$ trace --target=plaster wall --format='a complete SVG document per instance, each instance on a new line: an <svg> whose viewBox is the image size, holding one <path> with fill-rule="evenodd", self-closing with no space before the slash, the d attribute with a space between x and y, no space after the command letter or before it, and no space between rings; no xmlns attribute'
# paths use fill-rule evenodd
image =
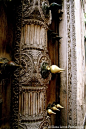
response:
<svg viewBox="0 0 86 129"><path fill-rule="evenodd" d="M63 3L63 11L62 20L59 25L59 35L63 38L60 40L59 47L59 66L65 69L65 72L61 73L60 78L60 104L64 106L64 110L62 110L60 118L60 122L62 126L70 125L71 126L83 126L83 122L85 113L85 89L85 59L84 40L84 9L83 11L84 4L80 0L68 1L64 0ZM72 3L74 8L72 10ZM73 70L75 69L76 71ZM76 118L75 116L76 114Z"/></svg>
<svg viewBox="0 0 86 129"><path fill-rule="evenodd" d="M84 85L85 87L85 56L84 41L84 26L85 28L84 20L84 16L83 3L82 3L78 0L77 1L75 0L75 22L76 38L76 46L77 62L77 124L78 126L82 126L83 125L83 121L85 113L85 101L84 96L85 98L84 94L85 95Z"/></svg>

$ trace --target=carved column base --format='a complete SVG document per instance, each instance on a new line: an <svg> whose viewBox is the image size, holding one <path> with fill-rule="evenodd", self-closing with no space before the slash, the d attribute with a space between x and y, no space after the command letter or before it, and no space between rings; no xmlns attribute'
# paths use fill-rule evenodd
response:
<svg viewBox="0 0 86 129"><path fill-rule="evenodd" d="M44 120L30 122L23 122L19 124L19 129L45 129L49 127L50 123L50 117L46 116L46 117L42 119Z"/></svg>

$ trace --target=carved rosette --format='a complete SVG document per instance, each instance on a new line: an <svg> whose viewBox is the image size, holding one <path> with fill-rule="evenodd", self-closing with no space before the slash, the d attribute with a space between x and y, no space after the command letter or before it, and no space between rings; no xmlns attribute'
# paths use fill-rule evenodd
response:
<svg viewBox="0 0 86 129"><path fill-rule="evenodd" d="M40 86L43 86L49 83L49 81L51 78L51 74L49 74L49 77L45 79L42 78L41 73L41 67L43 63L44 62L45 62L49 65L51 65L51 62L49 58L48 54L45 53L38 50L23 50L22 52L21 50L20 59L20 64L22 67L22 69L20 71L20 83L23 85L29 85L30 82L35 78L37 78L38 82L39 80Z"/></svg>

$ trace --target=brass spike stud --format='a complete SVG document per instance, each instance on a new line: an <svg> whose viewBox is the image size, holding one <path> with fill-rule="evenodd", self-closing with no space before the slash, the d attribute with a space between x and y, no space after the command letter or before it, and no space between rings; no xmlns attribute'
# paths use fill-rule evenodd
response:
<svg viewBox="0 0 86 129"><path fill-rule="evenodd" d="M56 107L59 108L65 108L59 104L57 104Z"/></svg>
<svg viewBox="0 0 86 129"><path fill-rule="evenodd" d="M56 111L60 111L55 105L54 107L53 105L52 110Z"/></svg>
<svg viewBox="0 0 86 129"><path fill-rule="evenodd" d="M41 72L42 78L43 78L45 79L49 76L50 72L55 74L56 73L60 73L64 71L64 69L60 68L59 67L55 65L49 66L49 64L45 62L44 61L41 67Z"/></svg>
<svg viewBox="0 0 86 129"><path fill-rule="evenodd" d="M51 107L51 103L50 105L49 103L46 109L47 109L47 114L50 115L56 114L56 113L52 111Z"/></svg>
<svg viewBox="0 0 86 129"><path fill-rule="evenodd" d="M17 64L13 61L9 61L8 64L9 66L18 67L22 67L22 66Z"/></svg>
<svg viewBox="0 0 86 129"><path fill-rule="evenodd" d="M51 109L54 111L60 111L56 106L54 102L53 102L51 106Z"/></svg>
<svg viewBox="0 0 86 129"><path fill-rule="evenodd" d="M52 72L50 73L60 73L64 71L64 69L57 67L59 66L53 65L49 67L49 66L45 67Z"/></svg>
<svg viewBox="0 0 86 129"><path fill-rule="evenodd" d="M48 109L47 112L49 115L56 114L55 112L54 112L50 109Z"/></svg>
<svg viewBox="0 0 86 129"><path fill-rule="evenodd" d="M0 64L3 64L5 62L1 62L0 60Z"/></svg>

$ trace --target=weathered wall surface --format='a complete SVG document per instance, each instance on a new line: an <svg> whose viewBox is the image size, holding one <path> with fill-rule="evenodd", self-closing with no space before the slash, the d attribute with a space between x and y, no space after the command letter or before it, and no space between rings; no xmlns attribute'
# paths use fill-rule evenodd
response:
<svg viewBox="0 0 86 129"><path fill-rule="evenodd" d="M84 97L85 93L85 55L84 40L84 29L85 25L84 20L84 4L79 1L75 1L75 19L76 35L76 44L77 60L77 124L78 126L82 126L83 125L83 121L85 114L85 95Z"/></svg>
<svg viewBox="0 0 86 129"><path fill-rule="evenodd" d="M60 23L60 36L64 38L61 39L60 48L59 59L60 63L60 67L61 67L65 69L65 72L61 73L60 92L60 102L64 107L64 108L61 113L61 125L76 126L83 126L83 122L85 113L85 75L85 59L84 40L84 4L82 3L85 3L78 0L77 1L75 0L70 1L68 0L64 0L63 3L63 11L64 11L63 15L62 20Z"/></svg>

